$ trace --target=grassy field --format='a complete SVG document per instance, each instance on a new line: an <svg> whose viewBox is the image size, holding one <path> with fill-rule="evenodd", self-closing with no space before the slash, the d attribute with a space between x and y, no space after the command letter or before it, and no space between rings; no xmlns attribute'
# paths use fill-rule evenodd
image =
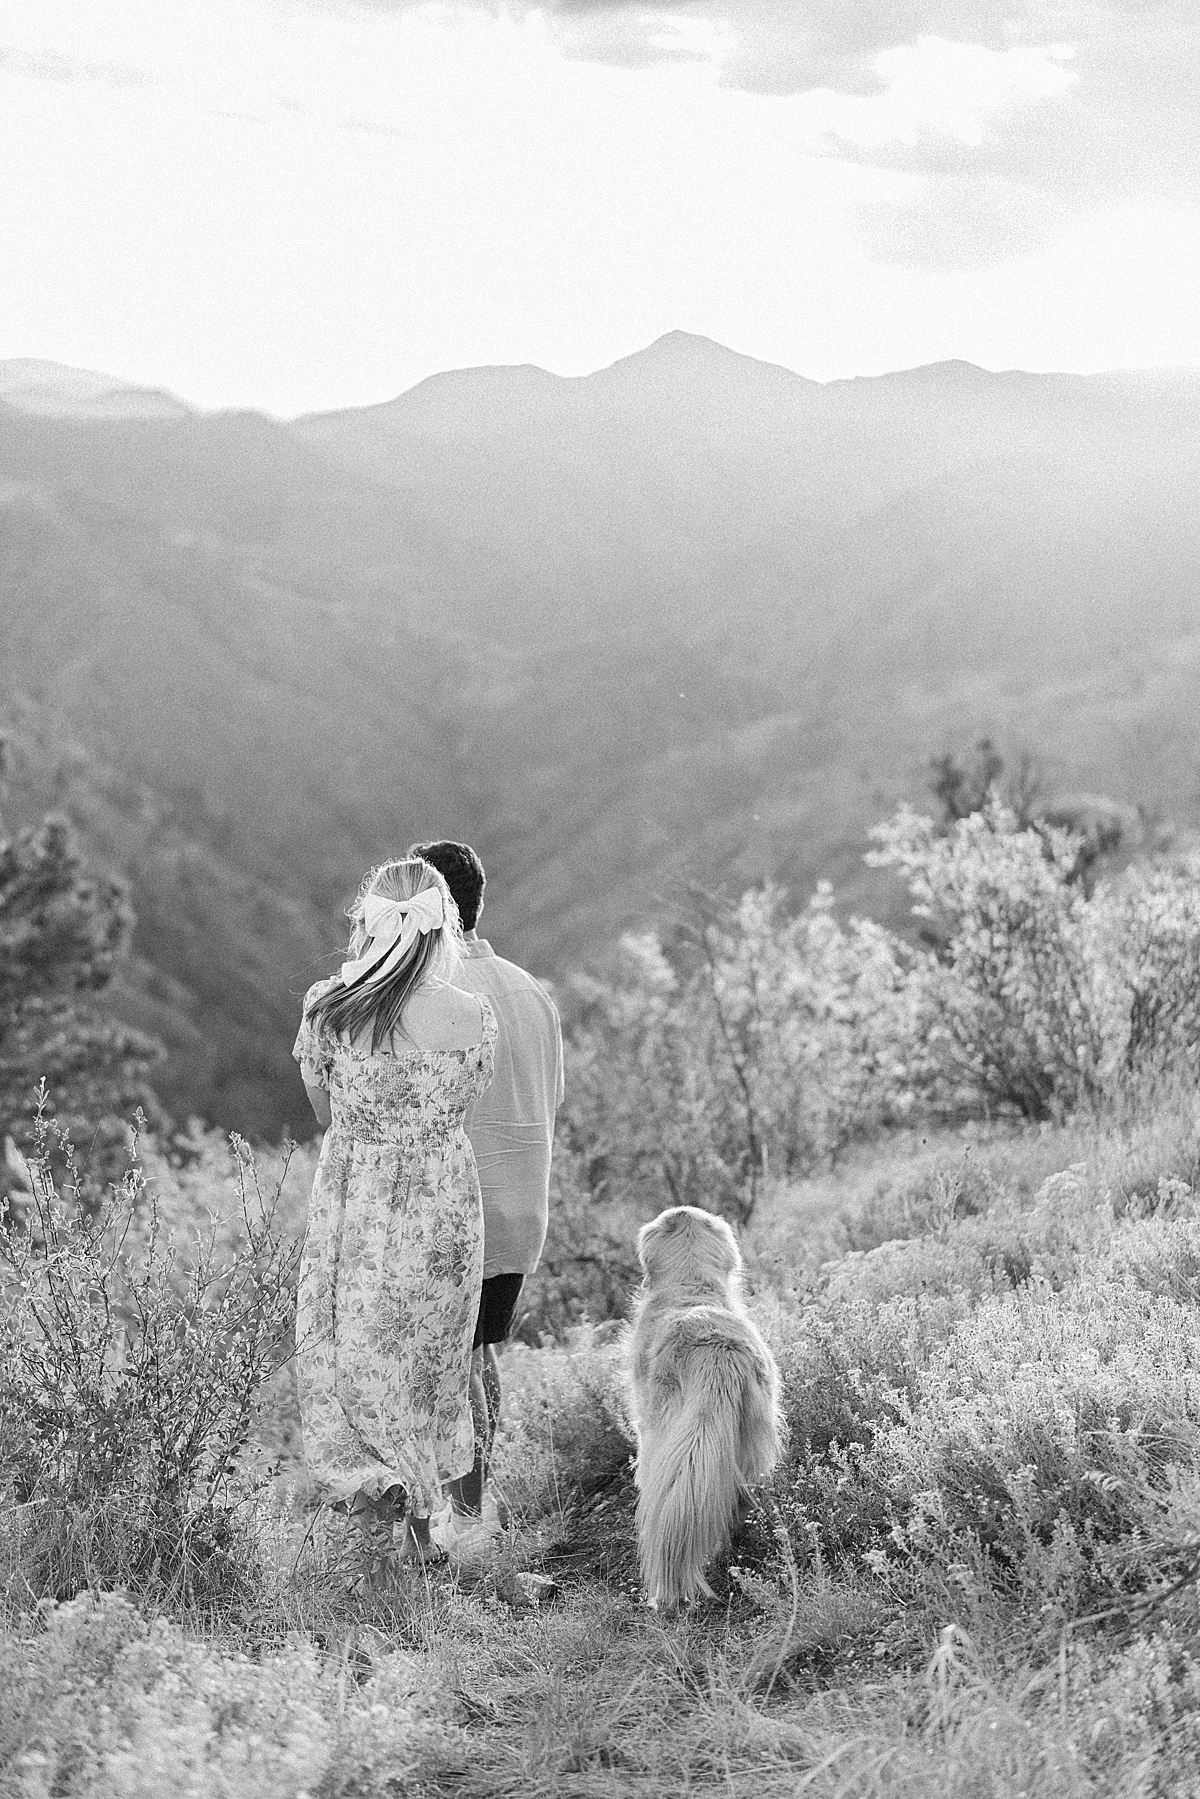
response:
<svg viewBox="0 0 1200 1799"><path fill-rule="evenodd" d="M1175 1088L1098 1122L893 1136L859 1149L831 1174L767 1192L745 1238L751 1304L782 1362L790 1440L787 1458L715 1584L718 1601L674 1620L645 1609L637 1591L620 1332L581 1326L565 1343L510 1347L496 1481L513 1510L512 1528L447 1571L406 1574L387 1592L354 1592L336 1522L304 1510L287 1375L273 1382L234 1502L225 1584L188 1597L163 1561L120 1592L101 1574L72 1594L54 1590L38 1506L5 1499L0 1518L4 1682L0 1683L0 1795L212 1795L328 1799L343 1795L743 1795L1168 1795L1200 1793L1200 1616L1192 1580L1200 1568L1200 1115L1190 1092ZM96 1520L64 1518L85 1567Z"/></svg>

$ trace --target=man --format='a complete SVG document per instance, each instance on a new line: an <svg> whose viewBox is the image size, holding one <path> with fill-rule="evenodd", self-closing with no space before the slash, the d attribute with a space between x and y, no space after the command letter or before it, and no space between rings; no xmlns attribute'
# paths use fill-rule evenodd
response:
<svg viewBox="0 0 1200 1799"><path fill-rule="evenodd" d="M507 1338L524 1278L536 1268L545 1240L548 1217L548 1189L555 1114L564 1092L562 1036L558 1012L545 990L525 970L501 957L477 933L486 877L478 854L468 845L450 840L412 845L407 854L423 857L443 874L459 912L464 936L464 963L455 983L490 1000L498 1023L493 1082L469 1109L464 1123L478 1166L484 1211L485 1266L472 1366L471 1393L477 1441L474 1469L451 1487L451 1506L459 1518L482 1518L484 1488L501 1407L501 1381L496 1346Z"/></svg>

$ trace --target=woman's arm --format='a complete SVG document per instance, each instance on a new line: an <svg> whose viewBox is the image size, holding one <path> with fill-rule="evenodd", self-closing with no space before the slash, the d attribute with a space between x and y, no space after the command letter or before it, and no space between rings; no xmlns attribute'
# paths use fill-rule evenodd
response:
<svg viewBox="0 0 1200 1799"><path fill-rule="evenodd" d="M306 1092L316 1119L322 1129L327 1129L331 1122L331 1108L327 1090L330 1076L331 1054L329 1043L325 1040L308 1014L308 1009L314 998L329 983L317 983L306 995L304 1012L292 1052L299 1065Z"/></svg>
<svg viewBox="0 0 1200 1799"><path fill-rule="evenodd" d="M304 1078L305 1089L315 1116L322 1129L327 1129L331 1121L331 1107L328 1093L325 1088Z"/></svg>

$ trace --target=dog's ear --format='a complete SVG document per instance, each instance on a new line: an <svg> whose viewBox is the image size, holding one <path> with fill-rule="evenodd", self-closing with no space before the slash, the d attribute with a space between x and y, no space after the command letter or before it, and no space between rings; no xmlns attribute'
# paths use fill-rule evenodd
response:
<svg viewBox="0 0 1200 1799"><path fill-rule="evenodd" d="M738 1274L742 1267L742 1258L735 1235L728 1221L715 1215L709 1215L710 1228L722 1247L725 1272L730 1275Z"/></svg>
<svg viewBox="0 0 1200 1799"><path fill-rule="evenodd" d="M657 1218L640 1227L637 1239L637 1252L639 1263L645 1276L650 1278L652 1271L653 1250L661 1220Z"/></svg>
<svg viewBox="0 0 1200 1799"><path fill-rule="evenodd" d="M655 1271L656 1253L664 1238L672 1232L678 1220L680 1208L668 1208L651 1221L641 1227L637 1240L637 1250L639 1262L647 1278L652 1279Z"/></svg>

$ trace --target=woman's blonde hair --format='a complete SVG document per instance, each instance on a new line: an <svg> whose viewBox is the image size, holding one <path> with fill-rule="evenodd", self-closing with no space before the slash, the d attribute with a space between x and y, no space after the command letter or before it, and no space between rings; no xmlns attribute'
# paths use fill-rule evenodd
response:
<svg viewBox="0 0 1200 1799"><path fill-rule="evenodd" d="M370 1052L402 1026L403 1009L414 990L427 978L450 979L460 966L462 934L457 909L442 874L420 856L384 862L365 876L356 899L347 914L352 924L349 952L351 960L360 956L369 937L364 925L364 905L369 894L395 900L407 900L432 887L441 891L445 920L439 928L418 935L396 968L376 984L348 989L341 979L312 1002L307 1011L308 1020L335 1035L347 1034L353 1040L371 1024Z"/></svg>

